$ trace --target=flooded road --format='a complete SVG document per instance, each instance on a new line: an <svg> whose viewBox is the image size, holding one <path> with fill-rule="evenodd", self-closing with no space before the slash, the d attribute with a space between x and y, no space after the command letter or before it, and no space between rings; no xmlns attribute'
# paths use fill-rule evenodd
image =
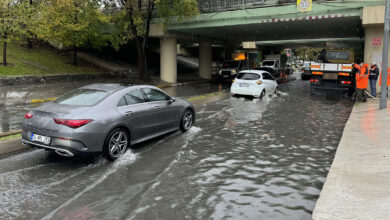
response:
<svg viewBox="0 0 390 220"><path fill-rule="evenodd" d="M0 133L20 129L21 127L21 122L24 116L30 109L42 104L40 103L34 105L24 104L20 104L31 100L32 99L44 99L58 97L74 89L92 83L85 81L80 82L64 83L55 83L35 85L30 85L7 87L0 87L0 94L3 94L0 98ZM167 93L172 96L188 98L187 97L195 96L231 88L227 85L220 85L208 83L201 83L203 84L186 85L164 88ZM119 83L119 80L113 80L109 83ZM101 81L91 82L93 83L97 83Z"/></svg>
<svg viewBox="0 0 390 220"><path fill-rule="evenodd" d="M197 121L194 127L185 133L176 132L132 147L124 157L112 164L99 157L87 159L73 158L67 159L39 150L27 152L0 160L0 219L7 219L309 219L333 159L346 122L352 108L352 103L342 98L322 95L310 95L308 82L298 80L287 84L280 85L281 92L262 101L239 98L231 98L197 106Z"/></svg>

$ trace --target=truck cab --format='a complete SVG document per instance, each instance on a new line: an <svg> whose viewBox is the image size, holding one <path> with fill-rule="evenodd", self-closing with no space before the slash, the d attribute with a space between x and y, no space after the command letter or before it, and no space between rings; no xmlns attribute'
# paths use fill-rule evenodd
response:
<svg viewBox="0 0 390 220"><path fill-rule="evenodd" d="M280 65L279 61L277 60L264 60L262 63L262 67L266 67L271 68L274 70L279 69Z"/></svg>

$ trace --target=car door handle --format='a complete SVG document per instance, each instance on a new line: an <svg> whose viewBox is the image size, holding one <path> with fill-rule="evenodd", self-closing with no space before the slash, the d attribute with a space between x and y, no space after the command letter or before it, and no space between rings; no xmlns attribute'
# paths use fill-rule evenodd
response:
<svg viewBox="0 0 390 220"><path fill-rule="evenodd" d="M156 107L155 105L154 110L157 111L161 110L161 107L157 106Z"/></svg>
<svg viewBox="0 0 390 220"><path fill-rule="evenodd" d="M131 116L135 113L131 111L127 111L129 112L126 112L126 115L130 117Z"/></svg>

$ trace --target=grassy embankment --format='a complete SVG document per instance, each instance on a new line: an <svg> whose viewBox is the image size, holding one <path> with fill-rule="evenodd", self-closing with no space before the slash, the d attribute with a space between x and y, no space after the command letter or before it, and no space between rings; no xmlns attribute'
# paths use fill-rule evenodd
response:
<svg viewBox="0 0 390 220"><path fill-rule="evenodd" d="M80 61L78 66L72 65L73 58L72 54L60 53L60 51L45 45L34 45L33 50L23 46L22 47L20 42L13 42L8 44L7 49L7 62L11 65L6 67L0 64L0 77L3 76L10 77L15 76L38 75L67 74L94 73L103 72L103 70ZM3 57L1 52L0 57L0 62L2 62ZM1 47L1 51L4 49Z"/></svg>
<svg viewBox="0 0 390 220"><path fill-rule="evenodd" d="M11 135L3 137L0 138L0 142L8 140L21 138L21 134L13 134L15 135Z"/></svg>

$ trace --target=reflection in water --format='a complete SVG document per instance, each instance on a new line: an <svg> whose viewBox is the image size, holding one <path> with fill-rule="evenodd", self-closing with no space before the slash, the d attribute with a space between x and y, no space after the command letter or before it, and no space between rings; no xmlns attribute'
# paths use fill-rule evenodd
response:
<svg viewBox="0 0 390 220"><path fill-rule="evenodd" d="M87 161L76 159L52 159L42 151L34 151L0 160L0 218L59 219L91 218L98 219L309 219L331 164L345 124L353 105L347 100L329 100L319 95L310 96L308 82L296 81L280 86L280 93L261 101L256 99L232 98L198 106L196 127L185 133L176 132L132 147L132 151L124 158L127 162L116 164L107 163L103 160Z"/></svg>

